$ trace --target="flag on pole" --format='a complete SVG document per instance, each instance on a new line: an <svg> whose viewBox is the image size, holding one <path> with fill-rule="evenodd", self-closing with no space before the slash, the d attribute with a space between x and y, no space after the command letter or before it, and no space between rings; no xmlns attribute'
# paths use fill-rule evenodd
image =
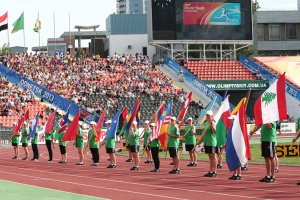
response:
<svg viewBox="0 0 300 200"><path fill-rule="evenodd" d="M8 24L7 20L8 16L8 12L7 12L1 16L0 17L0 32L4 30L7 30L8 28Z"/></svg>
<svg viewBox="0 0 300 200"><path fill-rule="evenodd" d="M254 111L255 125L259 126L260 125L273 122L287 119L286 97L285 90L285 74L283 74L267 89L255 103L254 107Z"/></svg>
<svg viewBox="0 0 300 200"><path fill-rule="evenodd" d="M95 143L99 143L102 136L101 134L102 132L102 128L104 123L105 117L107 111L105 110L104 110L101 115L99 119L95 128L96 134Z"/></svg>
<svg viewBox="0 0 300 200"><path fill-rule="evenodd" d="M228 95L225 100L222 102L218 111L215 116L214 120L216 121L216 130L217 146L219 147L225 144L226 140L226 134L230 126L230 124L228 118L231 114L230 111L230 107L228 97Z"/></svg>
<svg viewBox="0 0 300 200"><path fill-rule="evenodd" d="M165 106L165 102L163 101L158 110L155 114L154 119L155 124L161 117L164 112Z"/></svg>
<svg viewBox="0 0 300 200"><path fill-rule="evenodd" d="M138 97L138 98L135 103L135 104L131 113L132 113L128 122L125 127L124 132L128 132L130 128L133 121L136 120L136 119L140 105L140 97Z"/></svg>
<svg viewBox="0 0 300 200"><path fill-rule="evenodd" d="M40 114L38 112L33 122L32 123L30 128L29 129L29 135L30 139L34 138L36 132L36 128L38 123L39 117Z"/></svg>
<svg viewBox="0 0 300 200"><path fill-rule="evenodd" d="M118 129L119 118L121 114L122 110L123 109L119 109L117 113L115 115L112 120L112 122L109 129L106 134L106 138L114 138L116 137L117 127Z"/></svg>
<svg viewBox="0 0 300 200"><path fill-rule="evenodd" d="M24 117L24 121L28 121L29 119L29 111L28 109L25 113Z"/></svg>
<svg viewBox="0 0 300 200"><path fill-rule="evenodd" d="M57 108L50 116L46 123L45 128L45 132L48 133L52 131L53 125L54 120L56 112L57 112Z"/></svg>
<svg viewBox="0 0 300 200"><path fill-rule="evenodd" d="M36 20L35 25L33 29L33 31L39 33L41 28L41 21L39 19L39 15Z"/></svg>
<svg viewBox="0 0 300 200"><path fill-rule="evenodd" d="M251 154L249 144L247 129L246 125L246 121L245 104L246 98L245 98L241 100L241 105L236 116L232 116L234 119L232 126L229 128L228 135L226 143L226 159L229 170L232 171L246 164L248 160L251 160Z"/></svg>
<svg viewBox="0 0 300 200"><path fill-rule="evenodd" d="M212 110L213 107L216 101L217 97L216 95L213 100L206 106L206 108L201 110L199 115L198 118L197 122L195 123L199 126L202 125L206 118L206 115L207 111Z"/></svg>
<svg viewBox="0 0 300 200"><path fill-rule="evenodd" d="M24 114L23 112L20 116L16 125L14 128L13 133L13 135L18 135L18 133L24 121Z"/></svg>
<svg viewBox="0 0 300 200"><path fill-rule="evenodd" d="M13 28L12 33L18 32L19 30L23 30L24 28L24 11L21 15L13 24L14 27Z"/></svg>
<svg viewBox="0 0 300 200"><path fill-rule="evenodd" d="M60 130L59 128L58 134L60 134L64 132L65 130L66 132L68 120L69 114L69 107L67 111L67 112L64 116L59 123Z"/></svg>
<svg viewBox="0 0 300 200"><path fill-rule="evenodd" d="M126 122L126 120L128 109L126 106L122 111L121 115L120 113L118 128L120 130L123 128Z"/></svg>
<svg viewBox="0 0 300 200"><path fill-rule="evenodd" d="M75 116L69 127L66 132L63 138L62 137L62 142L70 141L74 141L76 139L76 135L79 127L79 123L80 111L78 111Z"/></svg>
<svg viewBox="0 0 300 200"><path fill-rule="evenodd" d="M167 144L167 136L168 128L170 123L170 119L172 114L173 100L171 99L163 114L161 115L160 120L159 119L156 123L157 138L160 141L162 148L166 148Z"/></svg>
<svg viewBox="0 0 300 200"><path fill-rule="evenodd" d="M179 122L178 127L180 128L182 124L182 123L184 120L185 115L188 109L192 96L192 91L190 91L186 98L186 100L184 104L181 109L180 113L179 114Z"/></svg>

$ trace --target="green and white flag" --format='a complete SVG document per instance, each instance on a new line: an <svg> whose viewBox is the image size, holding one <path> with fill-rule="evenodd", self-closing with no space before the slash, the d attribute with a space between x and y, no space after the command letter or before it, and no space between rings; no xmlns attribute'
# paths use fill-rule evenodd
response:
<svg viewBox="0 0 300 200"><path fill-rule="evenodd" d="M33 29L35 33L36 32L39 33L41 28L41 21L39 19L39 15L36 20L35 25Z"/></svg>
<svg viewBox="0 0 300 200"><path fill-rule="evenodd" d="M14 27L13 28L12 33L14 33L20 30L23 30L24 28L24 11L21 15L13 24Z"/></svg>

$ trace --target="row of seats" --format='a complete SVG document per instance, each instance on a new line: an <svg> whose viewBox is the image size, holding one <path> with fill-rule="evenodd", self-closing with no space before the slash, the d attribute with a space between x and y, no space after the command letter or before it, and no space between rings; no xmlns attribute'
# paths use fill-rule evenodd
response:
<svg viewBox="0 0 300 200"><path fill-rule="evenodd" d="M237 61L189 61L189 62L185 64L185 67L201 79L204 80L256 80L256 78L252 73L252 72L245 68L242 64Z"/></svg>

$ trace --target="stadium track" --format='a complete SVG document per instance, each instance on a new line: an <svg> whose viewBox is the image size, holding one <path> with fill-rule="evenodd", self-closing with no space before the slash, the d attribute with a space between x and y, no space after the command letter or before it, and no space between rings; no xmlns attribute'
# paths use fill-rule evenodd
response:
<svg viewBox="0 0 300 200"><path fill-rule="evenodd" d="M13 152L12 148L0 148L0 179L64 191L109 199L141 199L145 200L152 199L215 199L230 200L234 198L245 199L300 199L300 186L296 186L296 182L300 182L300 166L280 166L280 174L276 174L277 183L261 183L257 181L264 176L265 169L263 164L249 164L249 171L243 172L243 177L242 181L237 181L227 180L231 174L225 165L222 169L218 171L218 177L214 178L207 178L202 176L207 172L208 166L208 162L200 161L197 167L193 168L186 167L187 161L181 161L181 167L182 173L178 175L171 175L167 172L172 169L169 159L165 160L164 157L165 153L160 153L161 161L161 173L150 173L149 171L153 169L153 164L144 164L145 158L140 159L142 163L138 172L128 170L133 164L124 162L127 157L123 156L117 156L118 169L106 169L109 162L103 148L100 151L101 158L99 167L89 167L91 154L85 155L85 166L76 166L75 164L78 160L78 155L76 150L69 144L67 148L68 156L68 163L63 165L56 162L60 156L58 146L54 149L54 156L56 159L54 163L47 163L48 158L46 149L44 145L39 145L40 155L40 161L36 162L32 161L12 160ZM20 159L23 155L23 150L21 149ZM201 156L207 156L203 154L197 154Z"/></svg>

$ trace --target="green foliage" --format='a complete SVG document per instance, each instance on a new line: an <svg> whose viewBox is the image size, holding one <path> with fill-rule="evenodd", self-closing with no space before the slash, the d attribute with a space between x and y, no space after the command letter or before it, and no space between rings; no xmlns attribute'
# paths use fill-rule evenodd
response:
<svg viewBox="0 0 300 200"><path fill-rule="evenodd" d="M0 55L8 55L10 53L9 49L9 45L5 43L4 43L2 47L0 49Z"/></svg>

